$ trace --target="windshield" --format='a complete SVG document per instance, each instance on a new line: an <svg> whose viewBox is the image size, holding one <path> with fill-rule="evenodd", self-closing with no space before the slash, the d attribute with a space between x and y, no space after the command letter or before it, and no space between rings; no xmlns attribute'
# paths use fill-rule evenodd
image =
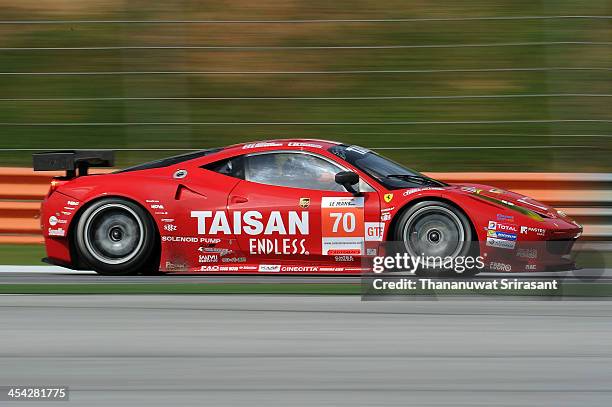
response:
<svg viewBox="0 0 612 407"><path fill-rule="evenodd" d="M386 188L391 190L429 186L446 186L447 184L432 179L414 170L405 167L393 161L362 147L343 145L338 145L329 148L329 151L362 171L378 181Z"/></svg>

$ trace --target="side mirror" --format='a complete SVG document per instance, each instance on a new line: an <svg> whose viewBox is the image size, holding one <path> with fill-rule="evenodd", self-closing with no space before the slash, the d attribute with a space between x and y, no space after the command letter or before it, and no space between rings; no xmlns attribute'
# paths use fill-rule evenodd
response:
<svg viewBox="0 0 612 407"><path fill-rule="evenodd" d="M359 175L354 172L350 171L340 171L335 176L335 182L341 185L349 192L356 196L360 196L360 192L352 186L359 183Z"/></svg>

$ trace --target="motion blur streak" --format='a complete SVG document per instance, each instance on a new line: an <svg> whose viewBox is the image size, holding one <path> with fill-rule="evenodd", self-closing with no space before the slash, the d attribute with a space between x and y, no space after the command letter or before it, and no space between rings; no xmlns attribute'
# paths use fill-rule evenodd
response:
<svg viewBox="0 0 612 407"><path fill-rule="evenodd" d="M356 297L179 296L55 296L0 296L0 318L3 322L3 334L0 338L0 383L56 383L71 386L71 406L124 405L158 406L177 405L251 406L324 405L344 406L419 405L476 405L499 406L540 405L611 405L612 350L604 339L611 336L612 301L513 301L457 300L361 303Z"/></svg>
<svg viewBox="0 0 612 407"><path fill-rule="evenodd" d="M0 157L5 166L29 166L31 157L25 149L92 148L130 149L119 156L117 165L122 167L167 155L157 149L198 149L253 140L290 137L333 139L357 145L372 145L373 135L357 134L391 128L415 134L376 135L377 147L414 147L415 150L388 150L390 158L419 170L460 171L520 171L609 172L610 143L604 138L588 137L578 150L569 136L562 139L551 135L610 134L612 118L606 97L612 94L612 30L609 0L571 0L532 2L438 0L427 2L388 1L252 0L191 2L179 0L156 2L129 0L69 1L62 0L19 0L0 4L0 87L4 100L0 109L0 127L5 136L0 144ZM484 152L481 146L504 147L503 151ZM524 134L542 134L537 139L527 143ZM470 147L423 150L419 147Z"/></svg>

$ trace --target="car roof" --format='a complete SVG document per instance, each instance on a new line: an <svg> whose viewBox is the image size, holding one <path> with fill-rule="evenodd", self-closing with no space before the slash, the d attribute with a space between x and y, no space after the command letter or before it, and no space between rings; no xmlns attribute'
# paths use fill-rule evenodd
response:
<svg viewBox="0 0 612 407"><path fill-rule="evenodd" d="M168 167L187 162L193 161L198 163L218 160L242 154L263 151L286 150L295 150L324 151L331 147L341 144L341 143L332 141L315 139L276 139L268 140L256 141L231 145L226 147L194 151L149 162L144 163L117 171L116 173L121 173L162 168Z"/></svg>
<svg viewBox="0 0 612 407"><path fill-rule="evenodd" d="M317 139L296 138L294 139L277 139L257 141L242 143L229 146L223 150L227 152L244 151L244 150L255 151L284 150L326 150L331 147L341 144L340 142Z"/></svg>

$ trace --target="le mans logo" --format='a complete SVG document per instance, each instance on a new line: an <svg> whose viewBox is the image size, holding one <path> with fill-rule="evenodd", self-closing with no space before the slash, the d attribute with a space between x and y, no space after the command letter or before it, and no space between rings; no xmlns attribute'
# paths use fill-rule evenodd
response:
<svg viewBox="0 0 612 407"><path fill-rule="evenodd" d="M300 198L299 205L300 207L305 209L309 207L310 205L310 198Z"/></svg>
<svg viewBox="0 0 612 407"><path fill-rule="evenodd" d="M384 197L384 201L387 203L391 202L391 201L393 198L393 194L391 193L387 194L385 194Z"/></svg>

